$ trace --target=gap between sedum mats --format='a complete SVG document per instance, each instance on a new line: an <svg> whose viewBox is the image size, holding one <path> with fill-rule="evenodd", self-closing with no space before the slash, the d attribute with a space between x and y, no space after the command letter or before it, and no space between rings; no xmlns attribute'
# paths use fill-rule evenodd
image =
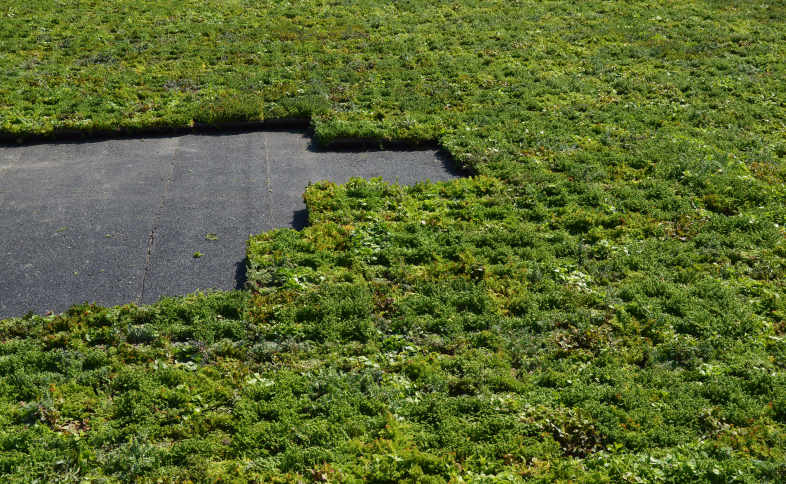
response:
<svg viewBox="0 0 786 484"><path fill-rule="evenodd" d="M303 228L308 218L302 196L308 183L326 179L341 184L353 177L383 177L386 181L410 184L425 180L444 181L460 177L452 162L435 150L383 150L323 151L312 149L310 138L301 132L269 131L221 134L193 134L171 137L44 143L14 147L0 146L0 318L20 316L26 313L62 312L75 303L92 302L107 306L129 303L149 304L164 296L184 295L198 290L242 288L245 278L245 246L249 235L283 227Z"/></svg>

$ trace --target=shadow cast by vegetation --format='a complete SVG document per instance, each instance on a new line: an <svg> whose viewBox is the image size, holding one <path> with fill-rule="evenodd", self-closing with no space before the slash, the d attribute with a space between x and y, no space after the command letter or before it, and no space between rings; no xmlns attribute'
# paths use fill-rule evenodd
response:
<svg viewBox="0 0 786 484"><path fill-rule="evenodd" d="M306 118L283 118L260 121L243 121L209 124L195 123L191 126L163 126L132 128L104 129L55 129L50 133L42 135L36 134L12 134L0 131L0 147L10 147L22 145L50 144L55 143L75 143L121 139L148 138L162 138L192 134L214 135L218 136L263 131L287 131L310 132L310 120Z"/></svg>
<svg viewBox="0 0 786 484"><path fill-rule="evenodd" d="M345 137L337 138L325 141L321 141L312 136L312 140L309 146L309 150L316 152L340 152L355 153L379 151L405 151L435 149L439 149L439 143L435 140L409 139L389 139L357 137Z"/></svg>
<svg viewBox="0 0 786 484"><path fill-rule="evenodd" d="M247 278L248 257L244 257L241 261L235 263L235 290L242 290L246 289Z"/></svg>
<svg viewBox="0 0 786 484"><path fill-rule="evenodd" d="M292 228L299 231L306 227L308 224L308 209L301 209L293 212L292 220L291 224Z"/></svg>

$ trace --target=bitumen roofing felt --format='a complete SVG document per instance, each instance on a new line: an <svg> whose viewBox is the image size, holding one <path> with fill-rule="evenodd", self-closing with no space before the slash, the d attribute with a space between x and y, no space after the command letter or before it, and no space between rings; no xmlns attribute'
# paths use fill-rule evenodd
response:
<svg viewBox="0 0 786 484"><path fill-rule="evenodd" d="M413 184L422 180L443 181L461 176L449 159L435 150L362 150L324 151L313 148L310 137L299 131L258 131L121 139L41 143L21 146L0 146L0 318L20 316L30 311L39 314L64 311L74 303L93 302L106 306L128 303L147 304L169 295L184 295L198 290L242 288L245 276L245 245L249 235L281 227L302 228L308 220L302 196L307 183L327 179L341 184L351 177L383 177L386 181Z"/></svg>

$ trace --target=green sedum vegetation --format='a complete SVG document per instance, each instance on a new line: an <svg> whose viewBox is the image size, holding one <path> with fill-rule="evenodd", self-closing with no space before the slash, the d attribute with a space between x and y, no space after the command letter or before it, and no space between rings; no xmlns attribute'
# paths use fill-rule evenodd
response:
<svg viewBox="0 0 786 484"><path fill-rule="evenodd" d="M250 238L248 291L171 298L149 307L79 305L60 315L14 318L0 322L0 475L6 481L173 481L488 482L498 481L775 482L786 480L786 236L786 5L780 2L474 2L357 2L281 2L7 2L0 10L0 133L7 139L284 119L310 118L316 138L325 145L351 138L438 143L474 176L453 182L405 187L358 179L341 186L321 181L306 190L310 226L302 231L277 230Z"/></svg>

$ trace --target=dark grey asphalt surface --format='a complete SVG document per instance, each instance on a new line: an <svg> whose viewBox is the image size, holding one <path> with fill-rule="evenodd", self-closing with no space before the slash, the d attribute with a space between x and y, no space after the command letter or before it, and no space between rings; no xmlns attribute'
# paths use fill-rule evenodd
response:
<svg viewBox="0 0 786 484"><path fill-rule="evenodd" d="M422 180L441 181L459 177L451 162L432 150L404 151L318 151L311 149L311 139L300 132L271 131L231 134L195 134L180 136L28 145L16 147L0 146L0 318L50 311L61 312L73 304L87 301L107 305L156 302L162 296L187 294L197 290L241 288L245 275L245 244L249 235L280 227L302 228L307 219L302 194L308 183L326 179L341 183L354 176L378 177L408 185ZM218 240L207 240L207 234L216 234ZM198 251L203 257L192 257Z"/></svg>

